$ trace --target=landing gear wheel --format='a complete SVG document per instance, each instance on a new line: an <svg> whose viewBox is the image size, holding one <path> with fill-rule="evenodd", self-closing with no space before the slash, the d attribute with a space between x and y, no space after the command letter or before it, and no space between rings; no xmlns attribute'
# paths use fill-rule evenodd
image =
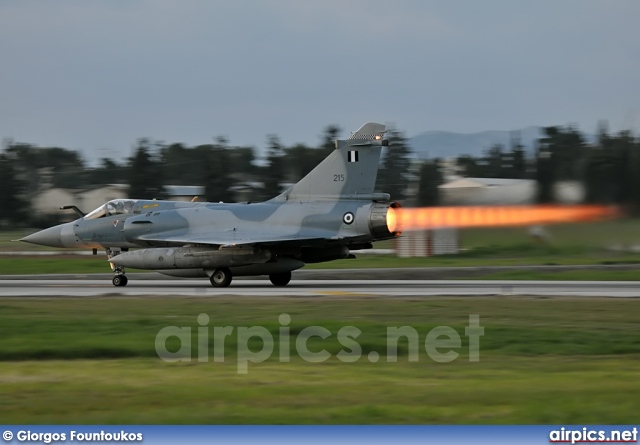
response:
<svg viewBox="0 0 640 445"><path fill-rule="evenodd" d="M128 278L124 275L117 275L113 278L112 282L114 286L118 287L122 287L127 285L128 283Z"/></svg>
<svg viewBox="0 0 640 445"><path fill-rule="evenodd" d="M210 277L210 281L213 287L228 287L232 280L232 275L231 271L227 268L219 268L221 269L216 269Z"/></svg>
<svg viewBox="0 0 640 445"><path fill-rule="evenodd" d="M281 287L282 286L286 286L290 281L292 276L291 272L282 272L284 273L273 274L269 275L269 278L273 285Z"/></svg>

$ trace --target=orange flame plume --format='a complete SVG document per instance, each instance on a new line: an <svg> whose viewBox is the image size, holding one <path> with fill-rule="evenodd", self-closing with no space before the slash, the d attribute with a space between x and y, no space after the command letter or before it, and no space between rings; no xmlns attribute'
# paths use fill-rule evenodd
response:
<svg viewBox="0 0 640 445"><path fill-rule="evenodd" d="M450 227L493 227L527 225L591 221L600 219L613 218L619 216L619 210L614 207L589 205L583 206L501 206L479 207L441 207L419 208L403 208L389 209L394 215L387 215L387 223L393 222L394 229L397 225L404 231Z"/></svg>

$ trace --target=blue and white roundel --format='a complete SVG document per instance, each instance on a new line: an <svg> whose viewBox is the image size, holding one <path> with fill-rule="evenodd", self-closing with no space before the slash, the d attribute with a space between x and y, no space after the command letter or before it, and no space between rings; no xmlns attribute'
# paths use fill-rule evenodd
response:
<svg viewBox="0 0 640 445"><path fill-rule="evenodd" d="M348 212L344 214L343 218L343 222L348 225L352 224L354 220L354 215L352 212Z"/></svg>

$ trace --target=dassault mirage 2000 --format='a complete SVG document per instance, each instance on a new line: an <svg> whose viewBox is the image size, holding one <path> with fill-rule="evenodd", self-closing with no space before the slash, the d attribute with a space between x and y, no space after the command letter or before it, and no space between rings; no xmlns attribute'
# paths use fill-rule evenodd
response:
<svg viewBox="0 0 640 445"><path fill-rule="evenodd" d="M182 277L208 277L214 287L227 287L234 276L268 275L274 285L283 286L289 283L292 271L309 264L353 257L350 251L371 248L373 241L392 238L400 235L399 204L391 202L388 193L373 193L382 147L389 144L384 137L385 125L368 122L346 140L336 140L336 149L298 183L274 198L262 203L221 203L118 199L113 200L72 222L58 225L22 238L24 242L56 247L105 249L114 274L113 286L125 286L128 281L124 267L157 271L167 275Z"/></svg>

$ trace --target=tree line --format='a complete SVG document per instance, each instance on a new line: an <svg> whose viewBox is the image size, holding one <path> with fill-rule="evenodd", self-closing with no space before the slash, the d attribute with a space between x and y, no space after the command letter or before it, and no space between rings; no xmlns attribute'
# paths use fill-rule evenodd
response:
<svg viewBox="0 0 640 445"><path fill-rule="evenodd" d="M263 159L258 158L254 147L234 146L224 137L216 137L211 144L190 146L180 143L165 143L146 138L139 139L133 148L133 155L125 159L101 158L97 167L89 167L77 151L56 147L39 147L31 144L5 141L0 158L0 225L29 225L46 223L35 220L30 208L30 199L43 190L52 187L81 190L108 184L128 184L128 197L142 199L167 199L165 185L195 185L204 187L205 194L202 198L211 202L234 202L234 187L243 184L254 185L247 195L250 201L261 201L269 199L280 193L283 185L297 182L325 158L335 147L335 142L342 130L334 124L324 128L318 145L313 147L304 144L284 145L277 135L268 135ZM383 169L379 174L377 188L391 193L399 199L403 198L409 176L410 152L406 139L401 132L393 130L388 133L392 148L383 155Z"/></svg>
<svg viewBox="0 0 640 445"><path fill-rule="evenodd" d="M542 128L542 136L538 140L536 146L528 151L515 137L508 149L501 145L493 145L480 157L460 156L457 160L461 175L468 177L530 179L535 180L537 184L537 195L536 199L538 203L553 203L555 198L553 192L554 184L563 181L574 181L583 185L585 192L584 202L594 204L607 204L624 206L630 213L636 214L640 212L640 138L635 137L630 131L621 131L613 135L604 123L601 123L594 141L589 142L585 136L574 126L552 126Z"/></svg>
<svg viewBox="0 0 640 445"><path fill-rule="evenodd" d="M46 187L84 189L106 184L129 184L129 197L147 199L166 199L165 185L204 185L206 201L234 202L234 186L241 184L255 184L249 195L250 201L260 201L272 198L281 192L283 184L294 183L303 177L334 149L334 140L340 136L341 128L332 124L323 130L319 143L314 148L304 144L284 145L277 135L268 135L263 158L259 159L254 147L234 146L225 137L215 137L212 143L188 147L181 143L168 144L144 138L137 141L132 156L123 160L102 157L97 167L88 167L79 152L57 147L39 147L29 144L6 141L0 154L0 225L33 225L29 199ZM537 182L537 202L553 203L553 185L559 181L579 181L585 188L585 203L622 204L632 212L640 213L640 140L627 130L612 135L602 123L595 141L588 142L585 136L572 126L543 127L541 137L533 147L524 147L515 136L508 147L492 145L480 156L461 155L455 159L459 175L469 177L531 179ZM401 131L391 130L386 135L390 145L383 153L375 190L389 193L394 200L410 200L409 204L428 206L439 204L439 187L445 179L444 162L440 159L415 160L406 137Z"/></svg>

